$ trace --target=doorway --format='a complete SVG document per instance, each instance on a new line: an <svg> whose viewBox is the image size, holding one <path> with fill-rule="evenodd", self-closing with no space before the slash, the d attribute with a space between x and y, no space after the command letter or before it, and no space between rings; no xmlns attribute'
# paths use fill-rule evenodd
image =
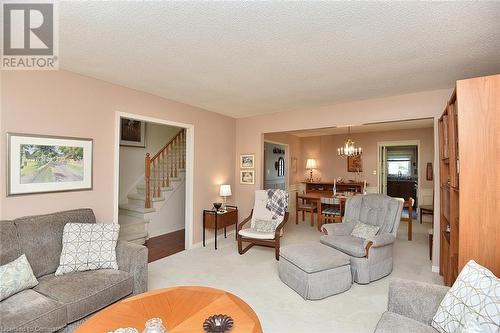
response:
<svg viewBox="0 0 500 333"><path fill-rule="evenodd" d="M407 201L410 197L415 199L415 207L418 207L418 200L420 185L420 170L419 166L420 148L420 143L417 139L410 141L404 141L382 142L378 142L378 158L379 162L378 167L378 188L378 192L393 197L403 198Z"/></svg>
<svg viewBox="0 0 500 333"><path fill-rule="evenodd" d="M133 233L135 227L139 231L148 230L150 221L154 219L167 219L166 214L160 213L161 207L161 201L175 204L176 200L183 203L181 210L178 215L182 215L182 229L165 234L161 234L156 224L155 228L160 234L153 237L137 238L137 242L143 243L149 238L151 245L157 249L150 252L157 259L165 253L173 252L164 245L172 242L172 238L175 234L177 248L188 249L193 247L192 231L193 219L193 149L194 129L192 125L168 121L163 119L149 117L121 112L115 112L115 118L114 201L114 223L127 223L122 216L126 215ZM134 154L140 154L139 150L149 153L151 165L147 168L145 153L140 159L141 166L136 172L141 172L134 184L133 178L126 187L120 174L123 150L122 129L124 125L124 119L132 120L136 129L145 129L144 138L136 147L130 148ZM154 144L151 137L148 149L148 126L151 131L161 132L163 136L169 135L168 142ZM149 170L149 177L146 177L146 170ZM141 135L134 138L140 141ZM166 135L167 129L172 133ZM162 150L168 146L168 150ZM128 214L123 214L126 210Z"/></svg>
<svg viewBox="0 0 500 333"><path fill-rule="evenodd" d="M288 146L289 145L270 141L264 141L264 169L263 178L264 189L275 189L288 190Z"/></svg>

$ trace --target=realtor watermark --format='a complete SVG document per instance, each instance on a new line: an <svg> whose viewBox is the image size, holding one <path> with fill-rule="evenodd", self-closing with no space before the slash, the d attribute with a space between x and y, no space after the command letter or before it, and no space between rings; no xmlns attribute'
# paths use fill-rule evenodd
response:
<svg viewBox="0 0 500 333"><path fill-rule="evenodd" d="M2 11L1 15L3 23L1 64L0 68L3 70L57 70L59 66L58 55L58 7L56 2L46 1L21 2L19 1L7 1L2 3Z"/></svg>

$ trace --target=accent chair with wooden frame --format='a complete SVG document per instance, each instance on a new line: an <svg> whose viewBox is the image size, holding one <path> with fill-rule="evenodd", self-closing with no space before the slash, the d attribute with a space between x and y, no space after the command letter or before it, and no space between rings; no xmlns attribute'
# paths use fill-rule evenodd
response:
<svg viewBox="0 0 500 333"><path fill-rule="evenodd" d="M310 213L310 222L311 226L314 226L314 213L318 211L317 210L316 206L314 203L308 202L307 198L304 197L298 193L296 195L296 224L300 223L299 222L299 212L301 212L302 216L300 217L302 217L301 221L304 221L306 212Z"/></svg>
<svg viewBox="0 0 500 333"><path fill-rule="evenodd" d="M244 254L252 247L256 245L274 248L276 260L279 260L280 238L283 233L283 227L288 220L289 214L287 211L283 216L277 218L276 221L277 225L274 231L265 232L256 230L256 220L258 219L271 221L272 217L272 213L266 208L267 199L268 199L266 190L257 190L255 193L255 200L254 207L249 215L245 220L238 224L238 251L240 255ZM250 223L250 228L243 228L249 221ZM243 249L243 242L250 243Z"/></svg>

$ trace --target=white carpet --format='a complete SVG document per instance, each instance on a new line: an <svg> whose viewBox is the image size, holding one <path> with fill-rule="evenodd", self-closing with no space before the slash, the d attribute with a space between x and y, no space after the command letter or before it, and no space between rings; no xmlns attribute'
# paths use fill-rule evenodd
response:
<svg viewBox="0 0 500 333"><path fill-rule="evenodd" d="M398 277L441 284L442 280L437 273L431 273L431 262L428 257L427 229L431 227L429 223L420 224L414 221L413 241L407 241L407 223L401 223L395 250L394 271L390 276L367 285L354 284L348 292L318 301L304 301L299 295L282 283L277 274L277 262L274 257L274 249L254 247L242 256L238 254L234 234L225 239L221 235L218 251L214 250L212 242L205 247L182 252L149 264L149 290L182 285L197 285L214 287L231 292L240 297L254 309L260 319L264 332L274 333L315 332L353 332L360 333L373 331L381 315L386 310L388 285L391 277ZM306 222L296 225L293 219L287 224L283 240L283 245L310 240L318 240L321 234Z"/></svg>

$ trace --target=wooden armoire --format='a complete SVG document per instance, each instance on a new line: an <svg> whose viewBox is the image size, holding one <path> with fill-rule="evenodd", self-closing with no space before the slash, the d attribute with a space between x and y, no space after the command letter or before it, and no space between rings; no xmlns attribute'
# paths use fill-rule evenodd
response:
<svg viewBox="0 0 500 333"><path fill-rule="evenodd" d="M452 285L464 265L472 259L491 270L496 276L500 276L500 75L488 76L457 81L455 89L439 121L440 173L440 271L446 285Z"/></svg>

